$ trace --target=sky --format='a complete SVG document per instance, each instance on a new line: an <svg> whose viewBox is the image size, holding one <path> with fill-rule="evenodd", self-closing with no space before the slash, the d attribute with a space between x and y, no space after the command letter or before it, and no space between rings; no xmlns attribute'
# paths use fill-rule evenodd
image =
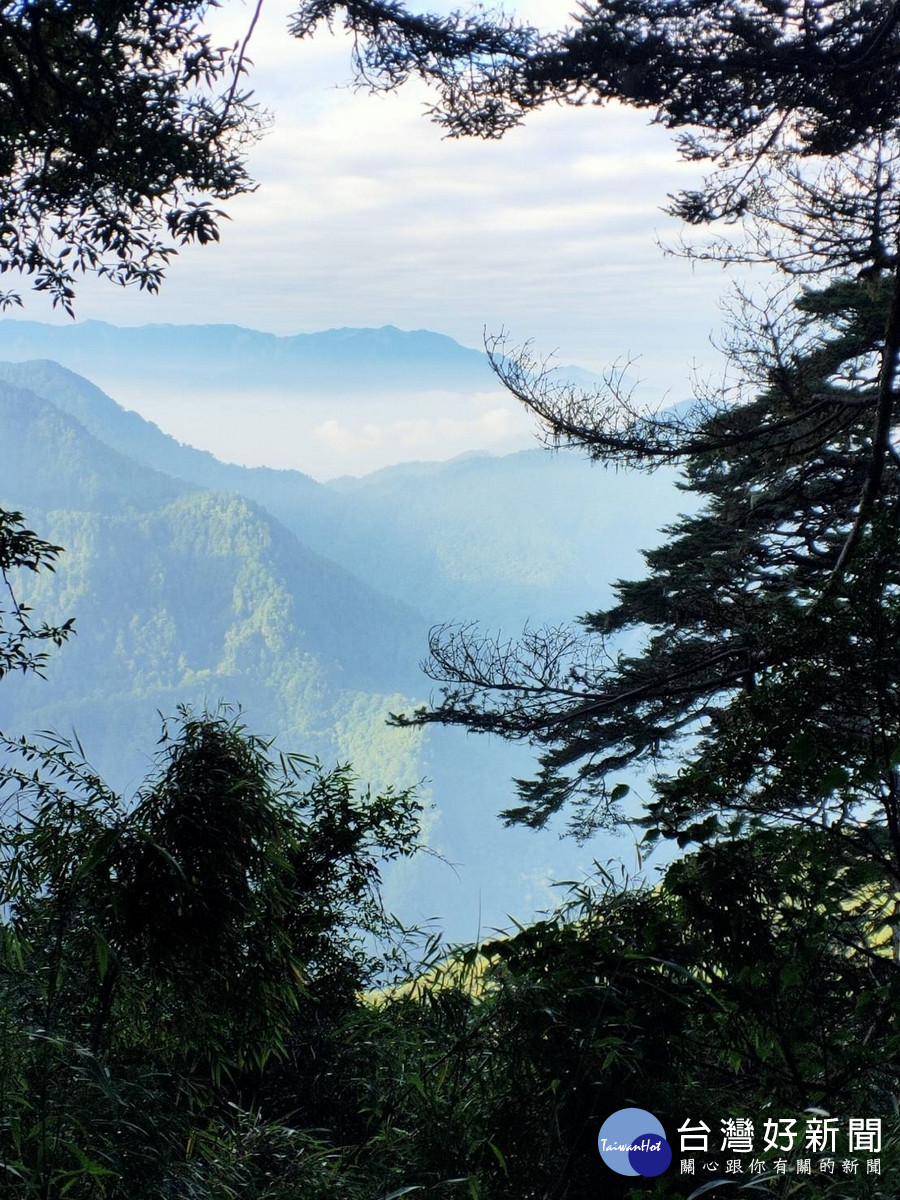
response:
<svg viewBox="0 0 900 1200"><path fill-rule="evenodd" d="M481 347L484 335L506 330L514 343L532 341L537 354L598 371L627 360L649 403L682 399L689 391L692 366L714 374L721 369L710 339L722 323L719 300L728 282L719 268L665 256L658 242L675 244L678 226L661 212L667 195L695 180L697 168L679 162L669 134L648 124L648 115L617 108L547 108L499 141L449 140L422 114L428 96L418 84L384 96L353 89L348 41L321 29L310 42L299 42L286 33L290 2L266 0L250 49L250 83L272 119L270 130L249 156L258 191L230 203L220 245L188 248L173 262L161 293L156 298L90 281L81 286L75 317L123 324L225 322L286 335L340 326L395 326L444 332L467 346ZM448 396L414 446L386 437L378 455L354 456L365 440L361 415L337 410L315 428L322 447L336 428L327 465L290 457L283 437L254 447L252 461L299 466L315 474L354 473L401 458L444 458L468 449L511 449L530 440L530 427L510 397L481 398L481 415ZM241 38L252 13L243 0L225 0L215 28L224 43ZM518 14L549 29L565 23L568 6L555 0L518 4ZM217 431L216 453L246 462L239 413ZM27 297L23 317L64 322L40 297ZM116 398L157 420L162 410L137 392ZM168 430L186 439L198 421L175 428Z"/></svg>

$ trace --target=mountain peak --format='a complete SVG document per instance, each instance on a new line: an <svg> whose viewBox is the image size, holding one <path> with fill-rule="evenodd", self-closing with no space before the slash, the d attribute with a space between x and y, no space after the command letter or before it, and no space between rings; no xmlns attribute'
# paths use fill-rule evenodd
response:
<svg viewBox="0 0 900 1200"><path fill-rule="evenodd" d="M0 360L52 359L121 393L122 383L138 374L146 383L168 385L189 376L192 386L223 386L267 391L289 389L297 393L336 390L352 393L372 391L374 372L377 368L376 388L418 392L430 387L467 392L490 388L493 378L485 353L463 346L446 335L427 330L404 331L395 326L334 328L316 332L280 335L227 324L153 324L125 327L94 320L64 326L7 318L0 321Z"/></svg>

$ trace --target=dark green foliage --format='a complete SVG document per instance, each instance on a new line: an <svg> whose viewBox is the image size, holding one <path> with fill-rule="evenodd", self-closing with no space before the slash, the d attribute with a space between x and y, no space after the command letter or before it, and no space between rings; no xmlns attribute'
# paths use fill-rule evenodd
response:
<svg viewBox="0 0 900 1200"><path fill-rule="evenodd" d="M891 6L878 0L844 4L829 1L813 10L794 3L772 4L740 0L684 0L675 4L652 0L622 0L583 7L570 28L550 36L491 12L453 13L446 17L413 15L394 2L309 0L298 11L294 31L300 37L342 8L346 25L360 37L357 65L375 82L391 87L416 74L436 84L442 94L437 116L452 132L497 137L530 110L559 99L573 103L616 99L658 111L660 121L672 127L698 127L739 140L768 129L787 114L796 124L792 131L808 153L832 153L889 126L898 116L895 80L900 34Z"/></svg>
<svg viewBox="0 0 900 1200"><path fill-rule="evenodd" d="M405 1186L496 1199L525 1195L546 1200L579 1200L602 1188L604 1196L645 1195L649 1185L615 1177L599 1160L595 1139L604 1119L622 1106L640 1106L660 1116L677 1151L676 1129L689 1113L703 1112L714 1121L736 1114L800 1116L811 1105L839 1114L861 1111L888 1115L896 1082L896 973L888 945L876 950L869 944L884 915L872 865L846 862L822 834L763 834L704 850L671 867L661 885L653 890L619 888L608 875L598 890L585 886L553 917L460 955L424 977L412 991L359 1011L345 1028L341 1070L358 1074L371 1127L365 1160L382 1193ZM687 1192L676 1170L657 1182L655 1194L683 1198ZM854 1180L845 1195L866 1195L867 1181Z"/></svg>
<svg viewBox="0 0 900 1200"><path fill-rule="evenodd" d="M766 263L791 279L832 281L786 318L774 300L738 322L733 356L742 382L683 413L647 415L615 376L595 395L557 386L527 357L493 344L494 367L506 386L542 419L552 444L581 447L605 463L647 468L680 463L705 510L670 529L670 543L649 555L650 577L618 585L619 604L583 619L594 638L528 631L518 644L467 627L439 630L431 642L433 676L444 686L442 699L407 722L452 724L534 743L541 751L539 776L521 785L522 803L505 816L538 827L574 799L579 833L607 820L623 771L669 766L691 738L677 779L659 778L651 826L684 842L739 832L745 822L813 821L850 837L900 877L896 629L900 311L898 172L900 22L889 0L823 4L630 0L582 7L571 28L549 36L491 14L415 16L395 2L312 0L298 12L295 31L301 37L340 10L353 34L361 76L389 89L418 74L439 88L438 116L454 134L498 135L542 103L618 100L655 110L656 120L680 132L681 152L714 168L704 186L675 198L672 210L691 226L719 222L735 227L685 253L719 262ZM890 849L864 825L873 810L885 828Z"/></svg>
<svg viewBox="0 0 900 1200"><path fill-rule="evenodd" d="M312 1045L349 1010L382 965L391 927L378 898L379 862L413 851L419 809L408 793L356 796L348 769L327 773L303 757L270 758L267 745L224 717L195 718L183 713L178 730L166 730L159 768L130 809L94 775L71 746L5 741L3 836L0 882L3 952L0 968L0 1083L7 1120L0 1127L1 1158L20 1195L52 1195L68 1183L86 1196L95 1182L103 1195L151 1196L170 1184L180 1196L190 1173L183 1149L226 1115L228 1101L258 1093L265 1063ZM379 938L381 949L372 949L363 939Z"/></svg>
<svg viewBox="0 0 900 1200"><path fill-rule="evenodd" d="M745 253L796 272L857 274L800 300L786 338L770 314L743 348L754 393L661 419L544 386L519 361L496 355L500 375L548 423L551 439L581 445L606 462L681 463L702 509L673 526L642 581L619 583L615 605L585 618L585 641L564 630L526 634L520 645L465 635L434 642L435 672L448 684L442 705L412 720L450 722L538 743L543 761L513 817L538 826L573 797L585 827L610 815L628 790L621 772L650 764L657 773L647 834L708 843L669 869L657 889L583 889L566 911L437 966L406 990L361 998L377 977L391 930L377 897L378 859L410 853L418 811L408 793L356 796L348 768L325 773L309 758L273 759L266 744L222 716L190 717L165 730L157 769L129 806L64 742L3 739L0 888L0 1184L11 1197L113 1200L374 1200L417 1193L482 1200L579 1200L587 1195L685 1197L677 1175L640 1188L605 1173L596 1153L597 1128L611 1111L634 1103L675 1124L688 1113L799 1113L812 1104L836 1113L887 1114L898 1087L896 893L900 870L900 770L897 390L900 302L894 186L898 17L886 3L808 6L620 1L584 12L574 33L547 40L479 18L416 19L390 3L345 5L363 64L396 83L414 70L445 85L451 129L494 133L546 99L623 98L709 136L683 142L694 157L726 153L723 176L675 206L692 223L750 214L759 242ZM13 97L6 259L69 306L73 265L154 289L170 251L155 235L164 219L175 241L215 237L215 215L183 190L229 195L247 186L232 139L246 116L232 88L219 107L183 97L226 68L190 23L198 6L87 9L39 2L0 10L0 34L10 45L0 101ZM157 480L178 552L204 551L211 580L180 574L179 603L199 627L198 587L220 588L248 618L227 644L232 667L286 669L289 603L263 589L246 506ZM31 629L17 604L6 637L8 671L41 667L31 639L63 641L69 627ZM49 566L56 552L10 516L4 568ZM811 1182L810 1194L874 1195L863 1179ZM156 611L143 649L135 629L135 661L158 672L153 638L168 622ZM298 33L335 11L328 0L300 11ZM769 1194L804 1194L802 1180L761 1178ZM127 174L139 149L155 173L153 185ZM900 1169L896 1129L885 1143L885 1172ZM841 153L817 178L799 159ZM193 504L215 514L202 530L184 516ZM236 582L223 563L233 550L242 559Z"/></svg>
<svg viewBox="0 0 900 1200"><path fill-rule="evenodd" d="M612 100L652 111L657 122L679 131L684 157L713 161L717 174L705 188L679 196L674 209L690 223L739 219L763 202L768 169L797 154L832 156L858 150L896 129L900 113L900 90L897 86L900 29L891 0L830 0L814 6L794 0L774 4L763 0L621 0L580 6L569 27L548 35L503 14L479 9L442 16L412 13L394 0L308 0L299 7L293 30L301 38L341 11L345 27L355 35L354 54L358 76L370 86L393 88L417 75L436 87L439 97L431 114L453 134L498 137L535 109L552 102L600 104Z"/></svg>
<svg viewBox="0 0 900 1200"><path fill-rule="evenodd" d="M720 221L738 227L685 253L719 262L766 263L792 279L833 281L787 316L773 300L738 320L732 357L742 382L683 412L646 414L615 376L594 395L558 386L528 357L493 344L494 368L507 387L542 419L550 443L580 447L607 464L643 467L680 463L705 510L671 528L669 543L648 556L649 578L618 584L619 603L583 619L591 636L527 631L519 643L483 634L471 626L444 628L431 637L431 673L444 688L441 700L400 722L453 724L534 744L541 752L538 778L520 784L522 802L503 815L536 828L574 801L576 830L583 835L609 819L633 768L679 772L657 777L648 824L685 844L767 823L812 821L848 838L900 878L897 673L898 381L900 282L897 202L900 22L888 1L821 5L626 1L583 8L571 30L549 36L490 15L417 17L394 3L314 1L300 8L295 31L301 36L340 9L357 37L357 64L365 77L390 88L416 73L442 89L438 116L455 133L498 134L542 103L618 100L656 110L657 121L683 131L679 145L688 158L710 161L714 174L700 189L677 198L672 210L692 226ZM873 812L883 829L867 828Z"/></svg>
<svg viewBox="0 0 900 1200"><path fill-rule="evenodd" d="M207 7L205 0L157 3L144 0L62 3L57 0L16 0L0 5L0 268L30 275L33 286L71 313L76 275L86 272L156 292L167 263L181 243L217 241L220 212L212 203L251 189L243 163L243 149L254 128L253 110L240 86L241 56L214 46L198 26ZM0 296L3 306L20 301L14 292Z"/></svg>
<svg viewBox="0 0 900 1200"><path fill-rule="evenodd" d="M582 887L563 910L517 933L445 958L436 946L412 986L361 996L383 961L390 928L377 897L378 859L409 853L418 810L409 795L355 796L347 769L325 774L304 758L273 759L264 744L224 717L183 717L164 733L157 769L129 808L63 742L5 743L0 982L0 1159L10 1197L70 1195L101 1200L244 1200L369 1200L418 1191L486 1200L581 1200L601 1183L610 1197L633 1195L631 1182L608 1174L596 1154L597 1129L608 1114L628 1104L649 1108L670 1127L690 1112L799 1114L811 1104L839 1114L887 1115L896 1088L897 974L885 928L894 907L882 872L825 832L775 830L709 847L671 867L658 888ZM653 1194L684 1198L679 1178L657 1180ZM845 1194L865 1197L865 1181Z"/></svg>
<svg viewBox="0 0 900 1200"><path fill-rule="evenodd" d="M760 391L737 405L712 404L652 421L639 417L615 430L596 413L594 449L598 456L681 457L686 461L686 487L704 506L668 529L668 542L646 555L648 576L617 584L618 604L584 618L585 635L529 636L516 646L474 639L467 631L433 639L433 673L446 684L443 702L412 720L457 723L534 742L542 749L540 774L520 787L522 806L506 815L536 826L572 800L582 830L615 817L621 773L639 764L657 773L645 823L652 831L687 843L773 822L827 827L830 837L847 840L897 878L900 873L897 755L900 738L898 634L898 477L895 451L874 443L872 428L887 395L892 412L895 362L883 359L883 335L892 303L890 289L842 283L803 298L793 324L767 347L756 342Z"/></svg>
<svg viewBox="0 0 900 1200"><path fill-rule="evenodd" d="M43 570L52 572L61 548L46 541L26 527L21 513L0 510L0 573L3 595L0 599L0 679L12 672L41 674L49 652L40 646L49 643L58 647L69 637L74 623L71 619L57 625L43 623L35 627L30 620L31 609L17 598L15 584L17 572L25 570L35 573Z"/></svg>

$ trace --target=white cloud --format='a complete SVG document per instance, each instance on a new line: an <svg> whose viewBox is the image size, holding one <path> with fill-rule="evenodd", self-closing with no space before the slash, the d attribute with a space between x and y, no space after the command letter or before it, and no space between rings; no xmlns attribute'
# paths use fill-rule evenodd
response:
<svg viewBox="0 0 900 1200"><path fill-rule="evenodd" d="M307 465L302 468L323 478L339 474L358 474L374 470L391 462L405 459L444 460L472 450L492 450L502 453L534 444L531 423L525 415L508 405L501 405L471 416L436 415L431 417L404 417L379 424L371 422L353 424L349 419L330 418L317 425L311 432L317 447L314 467ZM472 399L456 396L456 408L471 406ZM436 394L419 397L433 410ZM478 405L484 398L477 398L473 404Z"/></svg>
<svg viewBox="0 0 900 1200"><path fill-rule="evenodd" d="M384 436L381 427L369 423L359 431L355 432L343 426L339 420L332 418L322 423L311 432L315 441L341 456L349 459L363 453L369 452L380 445Z"/></svg>
<svg viewBox="0 0 900 1200"><path fill-rule="evenodd" d="M500 142L448 141L421 114L427 95L420 87L374 96L334 86L350 77L348 40L321 31L308 45L285 33L291 2L268 0L251 47L253 85L275 116L273 129L251 155L260 190L231 203L221 245L187 249L172 266L160 297L118 293L105 284L85 285L77 314L131 325L150 321L231 322L285 334L349 324L431 328L478 347L484 330L508 329L517 340L533 339L541 352L558 351L562 360L600 369L612 360L642 354L641 370L653 394L685 394L690 361L714 361L708 336L720 323L717 300L723 281L721 272L662 257L653 236L672 236L675 225L658 210L667 194L694 179L695 169L678 162L669 136L642 115L615 107L540 110ZM252 9L233 0L220 13L223 41L240 39ZM552 0L532 0L525 14L548 27L565 20L568 5ZM25 315L47 320L50 315L40 301L30 301ZM338 413L336 429L367 437ZM491 437L491 428L469 424L467 434Z"/></svg>

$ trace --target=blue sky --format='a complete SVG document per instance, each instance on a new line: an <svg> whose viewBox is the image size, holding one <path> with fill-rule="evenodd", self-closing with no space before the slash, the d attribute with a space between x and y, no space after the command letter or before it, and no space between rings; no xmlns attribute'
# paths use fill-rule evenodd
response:
<svg viewBox="0 0 900 1200"><path fill-rule="evenodd" d="M599 371L615 360L637 359L633 373L644 380L647 401L678 400L688 393L691 365L720 370L709 340L722 321L717 302L727 282L720 269L663 256L657 240L675 242L676 226L660 211L667 193L691 183L693 169L679 163L669 134L647 125L647 116L613 108L546 109L499 142L449 141L421 114L427 95L416 86L389 96L374 96L351 89L349 44L323 30L307 45L285 33L290 3L267 0L251 48L251 82L273 118L272 128L250 155L259 190L231 204L220 246L187 249L174 263L158 298L87 283L81 290L76 316L130 324L150 322L228 322L284 334L348 325L434 329L471 346L481 346L483 331L507 330L514 341L533 340L536 350ZM479 424L448 398L431 435L420 438L415 457L441 457L480 445L499 450L526 443L527 431L512 402L497 397L484 403L495 416ZM227 0L217 17L223 41L240 38L252 9L238 0ZM523 16L547 27L565 22L566 4L537 0L517 8ZM333 414L348 471L369 468L353 459L355 431L349 414ZM239 427L220 430L217 452L240 459L241 437ZM22 316L57 321L40 299L29 299ZM473 424L468 442L446 436L461 421ZM154 416L138 393L120 398Z"/></svg>

